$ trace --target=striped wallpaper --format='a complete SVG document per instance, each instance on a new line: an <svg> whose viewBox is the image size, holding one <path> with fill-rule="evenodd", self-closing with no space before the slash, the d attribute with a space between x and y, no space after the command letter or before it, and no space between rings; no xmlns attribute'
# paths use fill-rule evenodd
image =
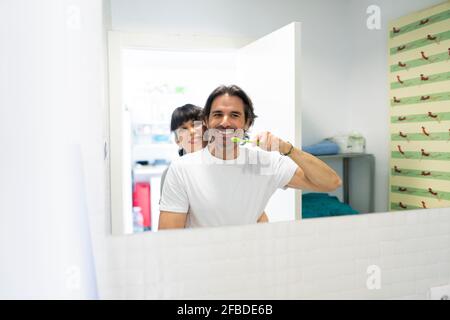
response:
<svg viewBox="0 0 450 320"><path fill-rule="evenodd" d="M391 211L443 207L450 207L450 0L436 6L398 19L389 23L389 60L390 132L391 155L390 160L390 194L389 199Z"/></svg>

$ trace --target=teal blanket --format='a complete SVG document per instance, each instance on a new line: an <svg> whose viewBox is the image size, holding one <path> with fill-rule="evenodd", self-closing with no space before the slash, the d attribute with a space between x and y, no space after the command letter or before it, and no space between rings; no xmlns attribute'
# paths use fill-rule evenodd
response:
<svg viewBox="0 0 450 320"><path fill-rule="evenodd" d="M302 219L320 217L337 216L346 215L357 214L360 213L347 204L340 202L336 196L331 196L326 193L308 193L302 195Z"/></svg>

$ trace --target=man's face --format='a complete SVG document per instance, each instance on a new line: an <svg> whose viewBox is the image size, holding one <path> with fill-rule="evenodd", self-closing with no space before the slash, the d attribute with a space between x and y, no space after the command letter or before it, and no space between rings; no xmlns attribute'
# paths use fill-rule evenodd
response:
<svg viewBox="0 0 450 320"><path fill-rule="evenodd" d="M242 138L244 130L248 130L248 125L245 120L244 105L243 101L239 97L226 94L214 99L207 122L207 127L219 144L221 142L225 145L233 145L230 139L237 136Z"/></svg>

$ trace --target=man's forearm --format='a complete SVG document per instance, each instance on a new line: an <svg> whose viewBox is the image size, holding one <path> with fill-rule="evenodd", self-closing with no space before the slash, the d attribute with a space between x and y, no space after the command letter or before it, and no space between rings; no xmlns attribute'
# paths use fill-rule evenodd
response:
<svg viewBox="0 0 450 320"><path fill-rule="evenodd" d="M174 213L165 211L160 211L159 224L158 228L159 230L166 229L174 229L185 228L187 214L178 213Z"/></svg>
<svg viewBox="0 0 450 320"><path fill-rule="evenodd" d="M338 188L341 184L341 180L334 170L332 169L325 163L316 157L306 152L302 151L295 147L294 147L289 155L289 156L303 171L307 179L312 183L319 189L334 189ZM288 153L291 148L292 144L282 141L280 147L280 152L284 154Z"/></svg>

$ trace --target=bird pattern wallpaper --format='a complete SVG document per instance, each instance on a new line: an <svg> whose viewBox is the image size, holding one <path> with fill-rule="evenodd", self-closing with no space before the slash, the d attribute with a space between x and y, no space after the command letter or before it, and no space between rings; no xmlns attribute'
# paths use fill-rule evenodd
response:
<svg viewBox="0 0 450 320"><path fill-rule="evenodd" d="M450 0L441 4L392 21L389 25L388 45L390 116L390 180L389 204L390 211L450 207Z"/></svg>

